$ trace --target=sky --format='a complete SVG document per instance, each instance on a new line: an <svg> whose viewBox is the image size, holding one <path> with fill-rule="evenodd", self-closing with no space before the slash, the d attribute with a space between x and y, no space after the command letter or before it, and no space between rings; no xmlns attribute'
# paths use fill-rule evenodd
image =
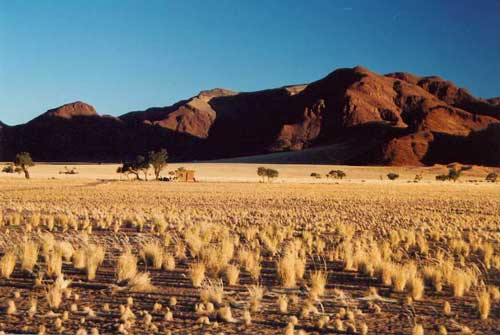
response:
<svg viewBox="0 0 500 335"><path fill-rule="evenodd" d="M38 1L0 0L0 121L12 125L26 122L49 109L74 101L84 101L94 106L99 114L117 115L154 106L165 106L195 95L202 90L219 87L240 91L250 91L314 81L339 68L360 65L379 73L403 71L421 75L438 75L481 97L500 96L500 0L388 1L292 0L83 0Z"/></svg>

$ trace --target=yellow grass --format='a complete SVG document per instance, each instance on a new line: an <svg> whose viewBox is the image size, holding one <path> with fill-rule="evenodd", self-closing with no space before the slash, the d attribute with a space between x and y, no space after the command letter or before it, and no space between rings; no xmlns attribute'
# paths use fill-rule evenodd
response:
<svg viewBox="0 0 500 335"><path fill-rule="evenodd" d="M489 332L500 294L492 279L500 267L499 222L500 189L498 184L466 181L480 176L483 171L476 167L455 183L434 181L434 176L444 167L406 168L265 165L280 170L280 177L271 183L260 183L255 164L194 164L181 164L197 171L197 183L120 181L114 172L116 165L78 165L79 176L51 175L61 166L40 164L32 169L33 180L26 181L15 176L0 174L0 205L1 302L5 310L18 306L11 314L46 321L47 331L77 332L81 329L97 329L101 333L168 333L168 325L186 333L215 332L248 334L286 332L297 334L304 331L367 333L420 333L424 330L414 324L424 325L427 332L438 329L445 316L454 316L471 328ZM348 176L343 180L309 178L311 170L323 174L333 169L343 169ZM17 326L18 318L0 315L2 328L36 333L33 322L24 330ZM466 314L475 297L477 301L478 319ZM390 170L400 174L398 181L379 180ZM396 316L411 314L417 312L409 324ZM409 182L418 173L423 173L424 179L417 183ZM69 289L62 273L76 284ZM8 302L17 289L21 297ZM170 164L168 170L182 165Z"/></svg>

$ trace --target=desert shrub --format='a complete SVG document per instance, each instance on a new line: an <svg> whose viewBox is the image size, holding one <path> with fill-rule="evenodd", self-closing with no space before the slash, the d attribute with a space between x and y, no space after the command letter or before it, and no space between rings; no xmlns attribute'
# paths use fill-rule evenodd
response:
<svg viewBox="0 0 500 335"><path fill-rule="evenodd" d="M399 178L399 174L391 172L387 174L388 179L393 180L397 180L395 179Z"/></svg>
<svg viewBox="0 0 500 335"><path fill-rule="evenodd" d="M449 170L448 175L448 179L454 181L458 180L460 176L462 171L463 171L462 169L458 170L454 167L451 167Z"/></svg>
<svg viewBox="0 0 500 335"><path fill-rule="evenodd" d="M5 173L21 173L22 171L23 170L19 167L14 166L14 164L10 163L8 164L2 168L2 172Z"/></svg>
<svg viewBox="0 0 500 335"><path fill-rule="evenodd" d="M76 168L77 167L74 167L70 169L66 166L65 166L63 171L60 171L59 174L63 174L72 175L78 174L78 172Z"/></svg>
<svg viewBox="0 0 500 335"><path fill-rule="evenodd" d="M270 180L278 177L279 176L279 172L277 170L273 169L267 169L267 174L268 180Z"/></svg>
<svg viewBox="0 0 500 335"><path fill-rule="evenodd" d="M261 167L260 166L257 170L257 172L258 176L262 177L263 181L267 176L267 180L270 181L273 179L278 177L279 176L279 172L277 170L269 168Z"/></svg>
<svg viewBox="0 0 500 335"><path fill-rule="evenodd" d="M311 177L319 179L321 178L321 175L318 173L314 172L310 174Z"/></svg>
<svg viewBox="0 0 500 335"><path fill-rule="evenodd" d="M262 178L263 182L266 176L267 168L263 167L258 167L257 171L257 175Z"/></svg>
<svg viewBox="0 0 500 335"><path fill-rule="evenodd" d="M346 177L346 173L344 171L340 170L331 170L327 175L328 178L333 177L331 178L340 179L344 179L342 178Z"/></svg>
<svg viewBox="0 0 500 335"><path fill-rule="evenodd" d="M436 180L441 181L445 181L449 180L454 181L458 180L461 175L461 172L468 169L467 167L462 167L461 169L457 170L454 165L449 168L448 174L443 174L436 176Z"/></svg>
<svg viewBox="0 0 500 335"><path fill-rule="evenodd" d="M497 173L493 172L490 172L486 177L486 179L485 180L489 182L495 183L498 177Z"/></svg>

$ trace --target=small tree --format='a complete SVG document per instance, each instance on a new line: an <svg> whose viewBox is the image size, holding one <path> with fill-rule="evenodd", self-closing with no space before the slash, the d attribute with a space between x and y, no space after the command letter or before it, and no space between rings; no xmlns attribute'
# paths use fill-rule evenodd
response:
<svg viewBox="0 0 500 335"><path fill-rule="evenodd" d="M331 170L327 175L327 177L332 177L336 179L344 179L342 178L346 177L346 173L344 171L340 170Z"/></svg>
<svg viewBox="0 0 500 335"><path fill-rule="evenodd" d="M268 168L266 172L266 177L267 175L268 181L269 181L273 179L278 177L279 176L279 172L277 170Z"/></svg>
<svg viewBox="0 0 500 335"><path fill-rule="evenodd" d="M138 156L137 156L135 160L131 162L127 162L123 163L121 167L117 168L117 173L119 173L127 175L131 174L135 175L137 180L140 180L140 173L143 172L145 176L146 181L147 179L147 172L150 166L149 162L146 160L144 156L140 155Z"/></svg>
<svg viewBox="0 0 500 335"><path fill-rule="evenodd" d="M454 167L450 167L452 168L449 168L448 177L448 179L454 181L454 182L459 179L460 175L461 175L462 169L458 170Z"/></svg>
<svg viewBox="0 0 500 335"><path fill-rule="evenodd" d="M495 183L498 177L497 173L493 172L490 172L486 177L486 181L489 182Z"/></svg>
<svg viewBox="0 0 500 335"><path fill-rule="evenodd" d="M399 178L399 175L396 173L391 172L387 174L388 179L393 180L397 180L395 179Z"/></svg>
<svg viewBox="0 0 500 335"><path fill-rule="evenodd" d="M138 181L140 179L139 172L135 167L133 163L131 162L126 162L122 164L122 166L117 169L117 172L123 174L125 174L128 179L130 174L136 175L135 176Z"/></svg>
<svg viewBox="0 0 500 335"><path fill-rule="evenodd" d="M167 166L167 162L168 156L166 149L162 149L156 152L154 151L150 151L148 155L149 161L149 162L153 167L155 178L157 181L159 179L161 171Z"/></svg>
<svg viewBox="0 0 500 335"><path fill-rule="evenodd" d="M266 178L267 172L267 168L263 167L258 167L257 172L258 176L262 178L262 181L264 181L265 176Z"/></svg>
<svg viewBox="0 0 500 335"><path fill-rule="evenodd" d="M272 179L276 178L279 176L279 172L277 170L263 167L259 167L257 170L257 174L261 177L263 178L263 182L264 180L264 178L267 177L269 182Z"/></svg>
<svg viewBox="0 0 500 335"><path fill-rule="evenodd" d="M17 154L14 161L14 165L17 167L21 168L25 175L25 178L28 179L30 178L28 168L34 166L30 153L26 152L22 152L18 154Z"/></svg>
<svg viewBox="0 0 500 335"><path fill-rule="evenodd" d="M136 158L136 159L134 162L135 167L137 171L143 172L146 182L148 179L147 174L148 176L148 171L150 167L150 164L148 160L144 156L140 155L139 154Z"/></svg>

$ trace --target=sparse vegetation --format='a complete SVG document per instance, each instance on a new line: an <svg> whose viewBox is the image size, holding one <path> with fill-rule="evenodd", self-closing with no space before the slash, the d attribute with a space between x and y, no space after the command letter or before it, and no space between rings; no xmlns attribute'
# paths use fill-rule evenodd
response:
<svg viewBox="0 0 500 335"><path fill-rule="evenodd" d="M166 149L162 149L158 151L150 151L148 155L148 159L150 164L152 165L156 181L157 180L159 180L161 172L167 165L168 154L167 153Z"/></svg>
<svg viewBox="0 0 500 335"><path fill-rule="evenodd" d="M328 178L341 179L342 179L346 177L346 173L344 171L340 170L331 170L327 175Z"/></svg>
<svg viewBox="0 0 500 335"><path fill-rule="evenodd" d="M388 179L391 180L395 180L399 178L399 174L392 172L391 172L387 174Z"/></svg>
<svg viewBox="0 0 500 335"><path fill-rule="evenodd" d="M489 172L491 173L487 173L489 174L487 175L485 180L489 182L494 183L496 182L498 177L497 173L493 172Z"/></svg>
<svg viewBox="0 0 500 335"><path fill-rule="evenodd" d="M268 181L270 181L278 177L279 176L279 172L276 170L271 168L259 167L257 170L257 175L261 177L263 181L264 181L266 177Z"/></svg>
<svg viewBox="0 0 500 335"><path fill-rule="evenodd" d="M0 198L0 307L0 324L3 329L18 329L21 322L25 332L37 333L43 321L46 333L97 333L165 333L178 330L251 334L276 332L275 321L282 318L284 329L296 335L305 328L309 332L374 333L393 334L418 332L438 330L444 318L460 320L461 333L467 327L488 333L493 330L500 294L492 279L500 267L496 232L498 225L498 190L495 185L459 183L399 183L381 182L362 184L356 175L348 182L333 186L330 182L307 183L310 169L300 174L306 183L266 183L257 187L250 183L173 183L167 187L158 183L119 182L90 187L80 182L81 175L56 182L35 178L26 186L16 187L19 179L4 175L0 187L9 196ZM395 311L414 315L411 324L393 316ZM401 170L401 177L411 181L415 173ZM248 178L255 178L253 166Z"/></svg>
<svg viewBox="0 0 500 335"><path fill-rule="evenodd" d="M33 166L34 166L30 153L26 152L22 152L18 154L17 154L14 161L14 165L19 168L23 171L26 179L30 179L29 168Z"/></svg>
<svg viewBox="0 0 500 335"><path fill-rule="evenodd" d="M22 171L22 169L21 168L16 166L12 163L8 163L2 168L2 172L5 173L21 173Z"/></svg>

